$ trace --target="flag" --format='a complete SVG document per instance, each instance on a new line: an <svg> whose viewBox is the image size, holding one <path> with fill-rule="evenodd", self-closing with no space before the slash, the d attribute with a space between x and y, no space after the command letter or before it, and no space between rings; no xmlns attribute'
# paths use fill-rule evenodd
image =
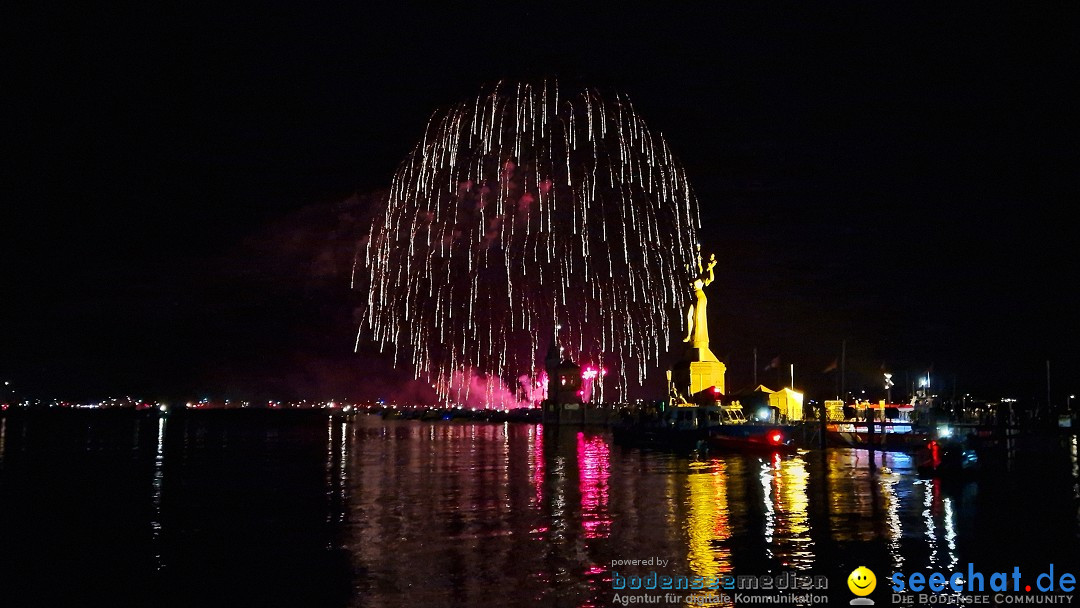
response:
<svg viewBox="0 0 1080 608"><path fill-rule="evenodd" d="M823 371L823 373L829 373L835 371L839 368L839 359L834 359Z"/></svg>
<svg viewBox="0 0 1080 608"><path fill-rule="evenodd" d="M763 370L775 369L779 369L781 363L780 356L776 356L778 357L773 358L771 362Z"/></svg>

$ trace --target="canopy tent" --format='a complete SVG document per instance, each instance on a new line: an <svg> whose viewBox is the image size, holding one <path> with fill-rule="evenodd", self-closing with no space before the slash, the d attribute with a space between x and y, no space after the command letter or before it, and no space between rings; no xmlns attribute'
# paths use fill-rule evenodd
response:
<svg viewBox="0 0 1080 608"><path fill-rule="evenodd" d="M728 402L737 402L744 407L754 411L760 407L767 407L776 408L783 417L790 421L804 420L803 410L804 394L789 388L783 388L779 390L773 390L763 385L759 385L752 390L745 390L726 396Z"/></svg>
<svg viewBox="0 0 1080 608"><path fill-rule="evenodd" d="M803 411L804 394L789 388L783 388L778 391L771 391L763 386L760 386L758 390L763 389L769 393L769 405L778 408L783 416L789 421L803 420Z"/></svg>

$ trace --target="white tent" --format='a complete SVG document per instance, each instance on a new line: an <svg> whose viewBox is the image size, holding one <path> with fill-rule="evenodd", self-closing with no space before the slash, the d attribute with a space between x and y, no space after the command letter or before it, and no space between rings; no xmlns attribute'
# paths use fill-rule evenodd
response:
<svg viewBox="0 0 1080 608"><path fill-rule="evenodd" d="M776 407L780 410L781 415L785 416L788 421L797 421L803 419L803 410L804 394L789 388L784 388L777 391L771 391L762 386L758 389L769 393L769 406Z"/></svg>

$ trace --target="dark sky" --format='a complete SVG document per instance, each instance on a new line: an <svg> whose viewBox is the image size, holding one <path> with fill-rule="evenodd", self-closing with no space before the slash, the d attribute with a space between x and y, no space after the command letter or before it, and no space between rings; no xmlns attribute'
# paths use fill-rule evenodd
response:
<svg viewBox="0 0 1080 608"><path fill-rule="evenodd" d="M65 5L3 9L7 148L3 195L0 372L26 395L82 399L129 393L147 396L371 396L399 383L384 361L353 354L352 298L339 260L370 194L386 187L433 111L469 97L499 79L540 79L616 89L628 95L651 128L663 133L695 185L707 224L702 241L720 258L718 286L710 297L713 349L729 366L729 385L749 385L755 347L760 369L775 357L796 367L796 381L825 397L833 381L822 373L847 340L850 385L876 384L882 364L903 378L930 368L944 392L1045 399L1048 359L1055 402L1079 389L1075 236L1078 44L1076 4L918 6L880 3L609 9L550 9L539 3L447 7L311 8L297 3L92 9Z"/></svg>

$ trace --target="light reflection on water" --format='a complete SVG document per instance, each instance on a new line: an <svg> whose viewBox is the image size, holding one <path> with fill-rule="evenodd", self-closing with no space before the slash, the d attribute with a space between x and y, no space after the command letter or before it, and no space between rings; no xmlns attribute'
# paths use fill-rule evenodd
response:
<svg viewBox="0 0 1080 608"><path fill-rule="evenodd" d="M164 447L166 423L166 417L160 417L158 423L156 449L154 461L154 469L152 486L153 490L152 495L153 515L151 524L153 543L156 548L154 559L157 571L163 569L165 564L161 547L162 525L162 509L164 478Z"/></svg>
<svg viewBox="0 0 1080 608"><path fill-rule="evenodd" d="M354 494L351 524L362 540L354 545L359 560L375 579L386 582L382 593L356 596L355 605L407 604L400 594L459 605L481 600L484 580L512 585L520 591L502 601L508 604L606 605L611 599L611 560L660 558L671 562L666 565L614 567L621 575L650 573L710 577L742 572L821 571L820 543L831 556L852 543L881 548L880 562L896 569L914 558L923 566L955 567L961 549L952 497L942 497L936 483L916 479L910 455L875 453L873 471L866 451L836 450L825 454L779 455L718 454L700 460L615 446L604 432L535 426L359 421L355 449L367 459L385 463L400 449L395 442L373 441L390 433L398 440L425 442L423 453L441 455L436 464L425 458L398 460L394 475L375 472L372 486ZM432 507L414 535L372 534L368 521L389 521L395 531L416 521L416 499ZM446 585L428 584L413 590L389 584L410 574L423 581L446 579L446 572L457 573ZM391 544L399 557L392 565L380 559ZM814 488L814 470L827 472ZM497 458L489 458L493 446L498 448Z"/></svg>
<svg viewBox="0 0 1080 608"><path fill-rule="evenodd" d="M708 462L690 462L687 480L686 514L684 530L688 547L687 558L689 573L710 581L731 571L731 550L726 543L730 536L726 465L722 460L715 459ZM715 591L703 590L690 594L698 600L718 599Z"/></svg>
<svg viewBox="0 0 1080 608"><path fill-rule="evenodd" d="M607 431L523 424L326 418L298 422L196 416L62 426L0 419L0 520L4 557L30 555L14 572L32 584L36 559L90 545L99 553L95 580L126 589L137 580L159 605L200 603L199 588L217 585L231 602L288 605L313 596L326 606L608 606L613 601L612 574L714 577L729 574L773 574L791 571L829 575L836 601L847 603L843 577L857 565L867 565L884 577L891 571L951 570L967 563L1007 564L1029 558L1078 566L1075 441L1063 455L1068 463L1061 478L958 484L917 478L910 455L842 449L798 454L708 454L692 457L615 446ZM683 593L683 604L718 594L705 590ZM667 562L612 566L613 560L655 559ZM1038 517L1017 517L1032 512L1029 496L1038 496ZM54 539L46 550L38 541L43 534ZM67 515L76 503L86 515ZM131 573L106 565L123 562Z"/></svg>
<svg viewBox="0 0 1080 608"><path fill-rule="evenodd" d="M609 446L602 436L593 436L586 440L584 433L577 433L577 458L581 504L582 525L585 538L590 539L605 538L609 535L611 520L607 517L608 499L608 483L610 463Z"/></svg>
<svg viewBox="0 0 1080 608"><path fill-rule="evenodd" d="M814 544L810 534L810 527L808 511L809 505L807 490L809 476L804 458L783 458L775 454L771 462L774 473L774 482L771 495L777 517L776 552L781 566L796 570L809 570L815 563Z"/></svg>

